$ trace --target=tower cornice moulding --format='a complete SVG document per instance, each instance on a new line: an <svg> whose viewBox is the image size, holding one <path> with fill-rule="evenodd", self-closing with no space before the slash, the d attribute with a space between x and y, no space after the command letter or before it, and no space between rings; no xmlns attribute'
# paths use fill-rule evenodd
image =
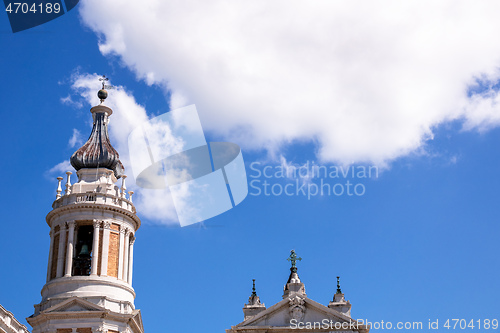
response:
<svg viewBox="0 0 500 333"><path fill-rule="evenodd" d="M63 206L55 209L49 212L46 217L46 221L49 226L51 226L51 220L60 215L79 209L81 210L82 216L87 214L90 215L95 214L96 210L112 212L124 215L132 220L135 230L139 228L141 224L139 217L134 213L122 208L116 206L96 204L88 204L82 203L80 204L76 204L72 206Z"/></svg>

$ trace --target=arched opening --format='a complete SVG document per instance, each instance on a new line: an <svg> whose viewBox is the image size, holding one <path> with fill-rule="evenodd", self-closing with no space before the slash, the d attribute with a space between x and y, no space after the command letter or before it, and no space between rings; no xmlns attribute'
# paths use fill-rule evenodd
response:
<svg viewBox="0 0 500 333"><path fill-rule="evenodd" d="M94 230L92 225L79 225L77 231L77 239L75 247L75 255L73 259L73 276L86 276L90 275L91 269L91 260L93 253L93 236Z"/></svg>

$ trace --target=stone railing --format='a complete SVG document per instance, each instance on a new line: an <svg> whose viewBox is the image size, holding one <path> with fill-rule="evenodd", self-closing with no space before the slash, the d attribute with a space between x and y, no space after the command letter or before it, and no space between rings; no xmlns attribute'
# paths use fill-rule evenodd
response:
<svg viewBox="0 0 500 333"><path fill-rule="evenodd" d="M74 204L87 203L98 204L111 205L123 208L135 213L135 208L131 201L128 199L114 195L95 192L88 192L86 193L74 193L65 195L55 200L52 206L54 210L55 209L64 206Z"/></svg>
<svg viewBox="0 0 500 333"><path fill-rule="evenodd" d="M4 331L8 333L29 333L27 327L22 324L14 317L12 313L8 311L0 305L0 331Z"/></svg>
<svg viewBox="0 0 500 333"><path fill-rule="evenodd" d="M126 175L121 175L122 184L120 188L116 188L116 195L91 191L83 193L78 192L73 193L72 187L70 179L72 172L68 171L67 173L67 181L65 185L66 190L63 195L61 184L63 177L57 177L58 183L56 194L56 199L52 205L53 209L72 204L87 203L103 204L117 206L128 210L136 214L135 208L132 203L132 197L134 191L127 191L125 183ZM78 172L81 172L88 169L83 169ZM107 172L112 173L108 169ZM127 198L127 194L128 192L128 200Z"/></svg>

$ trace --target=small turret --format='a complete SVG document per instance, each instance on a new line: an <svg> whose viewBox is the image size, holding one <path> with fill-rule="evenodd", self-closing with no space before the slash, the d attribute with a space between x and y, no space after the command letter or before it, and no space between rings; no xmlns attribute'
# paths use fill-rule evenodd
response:
<svg viewBox="0 0 500 333"><path fill-rule="evenodd" d="M244 320L246 320L252 317L253 317L262 311L266 310L266 308L264 304L260 302L260 300L259 296L257 296L255 285L255 279L253 279L252 295L249 298L248 304L245 304L243 308L244 316Z"/></svg>
<svg viewBox="0 0 500 333"><path fill-rule="evenodd" d="M334 295L333 300L329 303L328 307L335 310L340 312L350 317L351 305L349 301L346 301L344 295L341 290L340 285L340 278L341 277L337 276L337 290L335 294Z"/></svg>

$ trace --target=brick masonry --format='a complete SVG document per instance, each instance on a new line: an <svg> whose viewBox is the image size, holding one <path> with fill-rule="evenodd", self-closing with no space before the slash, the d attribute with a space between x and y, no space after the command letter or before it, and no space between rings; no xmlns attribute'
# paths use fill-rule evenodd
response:
<svg viewBox="0 0 500 333"><path fill-rule="evenodd" d="M68 244L68 240L69 230L67 230L66 233L66 241L64 245L63 260L63 276L66 269L66 257Z"/></svg>
<svg viewBox="0 0 500 333"><path fill-rule="evenodd" d="M100 229L99 234L99 250L98 265L97 263L98 269L98 273L100 276L102 262L102 258L103 252L102 254L103 244L103 231L104 230Z"/></svg>
<svg viewBox="0 0 500 333"><path fill-rule="evenodd" d="M56 277L57 269L57 259L59 247L59 239L60 235L58 234L57 233L54 237L53 244L52 258L51 267L50 279L54 279Z"/></svg>
<svg viewBox="0 0 500 333"><path fill-rule="evenodd" d="M109 244L108 259L108 266L107 275L109 276L118 277L118 271L119 249L119 225L115 224L112 224L111 227Z"/></svg>
<svg viewBox="0 0 500 333"><path fill-rule="evenodd" d="M72 333L72 329L70 328L59 328L58 330L57 328L57 333Z"/></svg>

